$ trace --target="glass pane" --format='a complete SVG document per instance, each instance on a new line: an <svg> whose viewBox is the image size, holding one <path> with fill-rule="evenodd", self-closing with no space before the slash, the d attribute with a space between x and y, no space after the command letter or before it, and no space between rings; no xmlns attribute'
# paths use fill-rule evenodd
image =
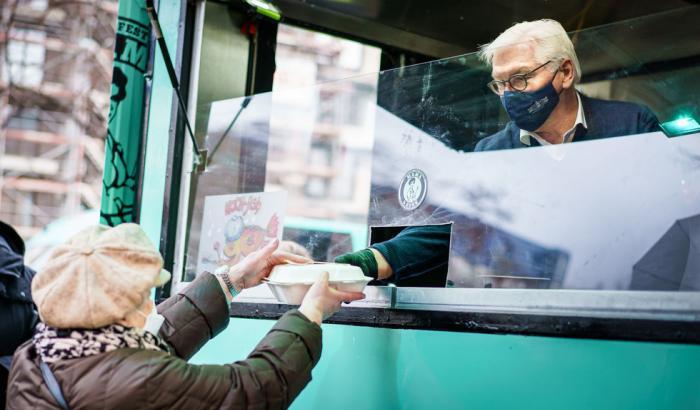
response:
<svg viewBox="0 0 700 410"><path fill-rule="evenodd" d="M232 238L268 241L273 230L267 229L269 220L260 222L261 214L244 216L236 210L225 222L229 223L228 239L225 223L219 232L208 230L206 224L210 222L204 217L206 197L249 192L285 192L285 203L282 208L284 229L279 232L284 248L312 256L318 260L331 261L340 254L360 249L366 244L366 232L376 98L377 70L379 66L380 49L306 30L281 25L279 30L274 92L250 97L215 102L204 107L207 112L197 118L209 118L205 127L204 143L210 158L206 172L192 177L193 188L196 192L192 214L185 279L189 280L199 271L238 260ZM251 239L248 235L253 224L265 230L267 234ZM357 77L356 81L327 81L361 73L368 72L373 74ZM242 236L237 236L234 226L239 216L244 217ZM200 238L203 220L205 231L214 239Z"/></svg>
<svg viewBox="0 0 700 410"><path fill-rule="evenodd" d="M245 240L239 233L250 227L250 237L262 243L278 235L305 248L298 251L323 261L377 242L396 241L400 255L387 255L395 274L381 284L393 283L399 286L436 286L419 276L444 275L439 287L700 291L700 134L698 102L700 98L699 26L700 8L695 7L571 33L582 68L581 82L568 94L561 90L565 64L561 60L537 73L555 81L553 86L566 107L560 139L570 143L548 145L548 129L539 126L530 134L510 120L513 115L485 85L492 79L492 70L473 54L310 86L215 102L209 108L205 145L210 155L207 170L192 176L192 203L185 279L233 260L234 241ZM244 215L226 214L226 200L222 201L217 216L205 215L207 196L261 193L284 192L284 196L271 196L282 230L267 218L264 223ZM443 243L450 258L420 268ZM447 234L428 230L425 225L446 226ZM530 70L543 62L532 60ZM241 217L244 226L230 220ZM658 27L669 28L657 36Z"/></svg>

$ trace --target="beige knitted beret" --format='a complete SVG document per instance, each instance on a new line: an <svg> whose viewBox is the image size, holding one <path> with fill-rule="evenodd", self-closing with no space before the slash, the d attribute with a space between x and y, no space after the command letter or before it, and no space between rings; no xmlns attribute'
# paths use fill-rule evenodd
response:
<svg viewBox="0 0 700 410"><path fill-rule="evenodd" d="M59 328L99 328L116 322L143 305L152 287L161 286L169 280L170 274L162 269L163 259L139 225L128 223L114 227L94 226L80 232L66 243L55 248L44 268L36 274L32 282L32 295L42 321L51 326Z"/></svg>

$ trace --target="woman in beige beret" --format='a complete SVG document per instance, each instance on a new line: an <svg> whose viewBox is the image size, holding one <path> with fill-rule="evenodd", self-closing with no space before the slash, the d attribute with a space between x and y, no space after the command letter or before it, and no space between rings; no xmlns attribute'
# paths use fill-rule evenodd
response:
<svg viewBox="0 0 700 410"><path fill-rule="evenodd" d="M258 285L274 266L286 261L307 262L306 258L276 250L279 241L273 241L228 270L217 274L201 273L188 287L154 308L150 296L152 288L164 284L171 275L162 269L162 258L138 225L125 224L112 228L101 226L87 229L54 250L45 268L36 275L32 284L33 297L42 320L33 338L16 351L10 373L7 409L49 408L78 409L157 409L268 409L287 408L311 379L311 371L321 356L321 322L340 308L341 302L362 299L364 294L341 292L329 287L327 275L322 276L310 289L299 308L286 312L246 359L223 365L194 365L187 362L205 343L227 327L229 319L229 302L243 289Z"/></svg>

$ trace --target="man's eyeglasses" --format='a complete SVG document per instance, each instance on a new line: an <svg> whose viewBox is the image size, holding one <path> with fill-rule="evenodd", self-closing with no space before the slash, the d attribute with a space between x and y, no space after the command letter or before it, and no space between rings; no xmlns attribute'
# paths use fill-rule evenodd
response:
<svg viewBox="0 0 700 410"><path fill-rule="evenodd" d="M501 96L506 88L506 84L508 84L512 90L519 91L523 91L527 88L527 84L528 79L533 77L534 73L551 62L550 60L528 72L523 74L516 74L505 80L494 80L487 83L488 88L496 94Z"/></svg>

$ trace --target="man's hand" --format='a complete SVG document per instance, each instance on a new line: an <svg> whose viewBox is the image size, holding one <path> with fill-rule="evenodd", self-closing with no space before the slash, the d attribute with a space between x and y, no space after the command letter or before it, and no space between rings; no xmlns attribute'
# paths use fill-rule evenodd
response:
<svg viewBox="0 0 700 410"><path fill-rule="evenodd" d="M366 276L381 280L388 278L393 274L392 268L382 254L374 248L367 248L356 252L348 253L336 257L335 262L338 263L345 263L360 267Z"/></svg>
<svg viewBox="0 0 700 410"><path fill-rule="evenodd" d="M286 252L276 250L279 244L279 240L275 239L262 248L250 254L237 264L233 266L229 269L229 276L237 291L256 286L261 283L262 279L268 276L270 272L275 265L291 262L296 263L312 263L311 259Z"/></svg>
<svg viewBox="0 0 700 410"><path fill-rule="evenodd" d="M339 310L342 302L349 302L362 299L366 296L360 292L344 292L329 287L328 279L329 275L327 272L322 272L320 276L310 288L304 298L301 305L298 310L311 321L320 325L322 321L331 316Z"/></svg>

